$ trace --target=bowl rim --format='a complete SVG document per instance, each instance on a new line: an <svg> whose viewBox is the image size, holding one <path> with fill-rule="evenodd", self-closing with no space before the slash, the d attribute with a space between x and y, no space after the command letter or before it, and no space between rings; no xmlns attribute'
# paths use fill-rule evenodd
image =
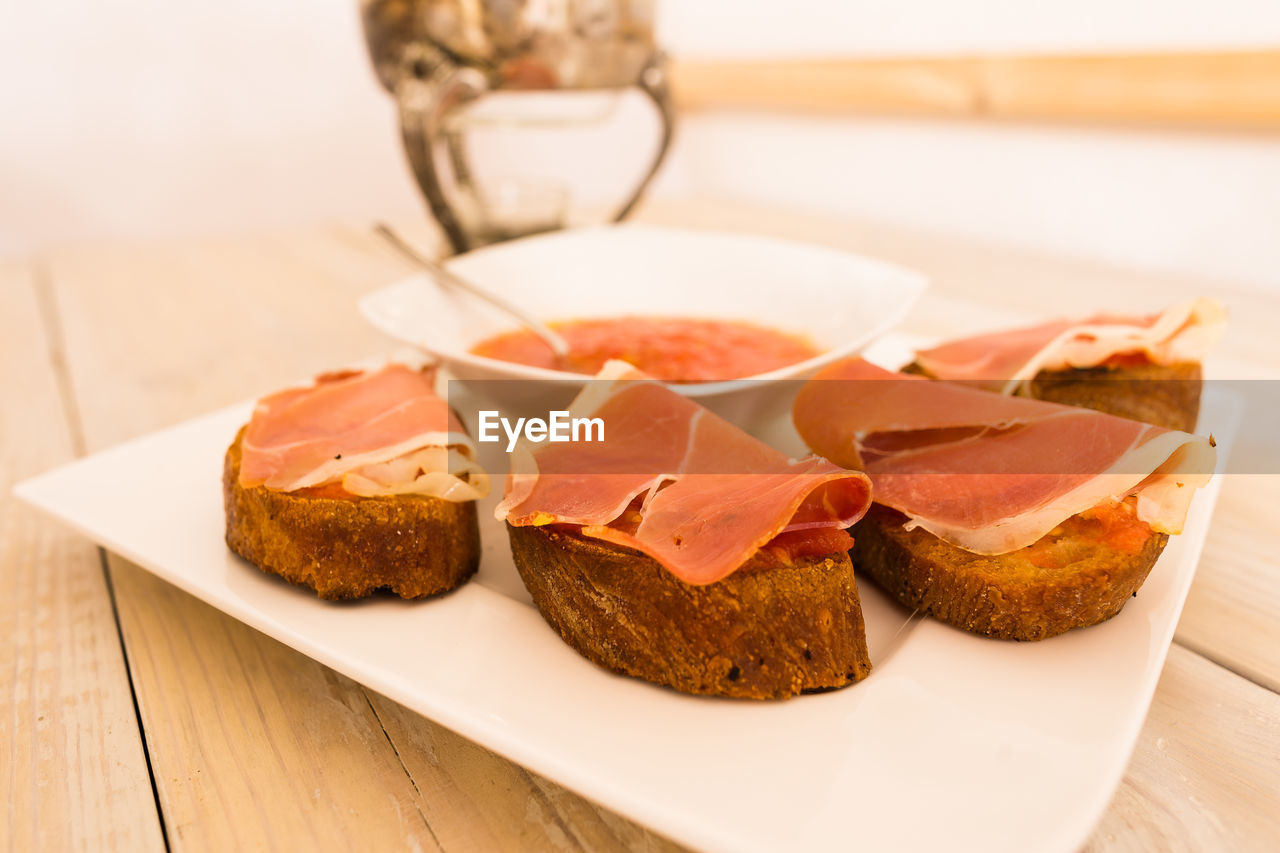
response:
<svg viewBox="0 0 1280 853"><path fill-rule="evenodd" d="M595 234L642 233L682 238L695 237L764 243L784 251L801 250L808 253L818 252L861 267L868 273L897 278L895 285L904 293L863 339L827 349L808 359L755 375L727 380L671 383L672 388L687 396L713 396L732 392L760 382L800 378L842 358L850 357L896 327L930 286L930 278L918 270L878 258L817 243L723 229L662 226L643 223L609 223L567 229L515 239L473 250L444 260L445 267L465 275L465 270L455 269L482 255L517 251L533 242L546 243L589 238ZM584 385L593 375L520 364L447 347L440 347L421 340L409 341L392 333L376 320L371 305L376 297L410 282L429 279L425 273L416 273L397 280L366 295L359 300L360 311L365 319L384 332L431 355L446 368L452 363L511 379L550 381L566 385Z"/></svg>

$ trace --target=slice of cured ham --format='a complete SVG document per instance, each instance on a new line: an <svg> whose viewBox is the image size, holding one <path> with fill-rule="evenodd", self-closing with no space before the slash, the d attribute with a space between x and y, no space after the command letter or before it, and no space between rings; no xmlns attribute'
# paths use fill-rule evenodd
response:
<svg viewBox="0 0 1280 853"><path fill-rule="evenodd" d="M871 477L876 501L907 514L911 528L918 526L951 543L977 554L1001 554L1030 545L1068 518L1104 502L1135 495L1138 518L1158 532L1180 533L1194 489L1208 482L1216 455L1207 439L1085 409L996 394L966 386L889 372L857 358L826 367L799 392L793 410L794 424L811 449L839 464L865 470Z"/></svg>
<svg viewBox="0 0 1280 853"><path fill-rule="evenodd" d="M579 525L584 535L643 551L688 584L709 584L725 578L778 535L816 531L818 536L844 530L863 516L870 504L870 480L862 473L843 469L815 456L795 461L666 387L640 377L628 366L613 362L581 393L569 411L573 417L599 417L605 423L605 441L518 446L504 499L496 510L497 517L517 526L557 523ZM840 545L847 549L852 542L841 532Z"/></svg>
<svg viewBox="0 0 1280 853"><path fill-rule="evenodd" d="M434 373L392 362L379 370L324 374L311 386L285 390L259 400L242 439L241 487L263 486L285 492L337 482L356 495L418 494L455 500L475 500L487 491L487 478L474 463L474 446L444 400L434 393Z"/></svg>
<svg viewBox="0 0 1280 853"><path fill-rule="evenodd" d="M1034 326L951 341L916 354L916 363L935 378L978 382L1004 393L1012 393L1042 370L1095 367L1117 356L1141 356L1151 363L1165 365L1186 362L1201 362L1225 332L1226 310L1213 299L1202 298L1173 306L1160 313L1142 317L1099 315L1082 321L1060 320Z"/></svg>

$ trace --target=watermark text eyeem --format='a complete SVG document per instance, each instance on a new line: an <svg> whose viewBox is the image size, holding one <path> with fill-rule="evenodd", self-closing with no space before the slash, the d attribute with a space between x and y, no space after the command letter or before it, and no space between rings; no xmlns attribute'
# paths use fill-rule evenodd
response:
<svg viewBox="0 0 1280 853"><path fill-rule="evenodd" d="M483 443L498 443L506 436L506 452L511 453L521 436L532 443L551 442L604 442L604 422L602 418L571 417L569 411L557 410L549 412L547 418L519 418L513 423L495 410L480 410L479 415L478 440Z"/></svg>

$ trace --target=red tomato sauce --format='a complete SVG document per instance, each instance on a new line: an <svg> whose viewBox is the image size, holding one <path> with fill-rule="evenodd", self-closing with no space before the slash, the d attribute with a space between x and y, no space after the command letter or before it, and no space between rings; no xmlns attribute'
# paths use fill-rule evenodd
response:
<svg viewBox="0 0 1280 853"><path fill-rule="evenodd" d="M1079 514L1077 518L1091 529L1095 536L1114 550L1133 555L1141 552L1153 532L1149 524L1138 519L1134 500L1117 502L1104 502Z"/></svg>
<svg viewBox="0 0 1280 853"><path fill-rule="evenodd" d="M1105 501L1064 521L1059 527L1063 535L1050 534L1025 549L1026 556L1037 567L1049 569L1058 569L1092 554L1091 542L1100 544L1113 551L1131 555L1140 553L1154 533L1149 524L1136 518L1136 499L1127 498L1119 502Z"/></svg>
<svg viewBox="0 0 1280 853"><path fill-rule="evenodd" d="M594 375L610 359L624 360L659 380L693 382L735 379L764 373L803 361L820 354L820 350L799 336L745 322L673 317L624 317L557 322L550 325L571 345L567 362L560 365L551 349L529 330L518 330L491 337L473 346L470 351L476 355L532 366Z"/></svg>
<svg viewBox="0 0 1280 853"><path fill-rule="evenodd" d="M782 559L792 561L805 557L820 557L849 551L853 545L853 538L846 529L817 528L779 533L763 549L772 551Z"/></svg>

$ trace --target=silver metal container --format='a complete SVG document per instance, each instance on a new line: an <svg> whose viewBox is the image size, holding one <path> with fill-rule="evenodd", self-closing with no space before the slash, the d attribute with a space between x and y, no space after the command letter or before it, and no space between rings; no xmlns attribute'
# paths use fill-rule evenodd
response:
<svg viewBox="0 0 1280 853"><path fill-rule="evenodd" d="M474 124L465 120L483 97L497 93L542 93L542 98L510 119L510 124L539 121L537 114L548 93L617 90L637 87L654 105L661 120L656 152L638 184L613 212L613 219L622 219L633 208L658 168L670 144L674 120L664 57L654 43L652 0L360 0L367 45L380 82L397 100L403 142L409 163L432 212L458 253L488 242L555 226L555 199L523 190L523 200L508 192L514 207L525 209L504 219L475 214L501 202L485 195L470 161L465 137ZM556 123L555 109L541 121Z"/></svg>

